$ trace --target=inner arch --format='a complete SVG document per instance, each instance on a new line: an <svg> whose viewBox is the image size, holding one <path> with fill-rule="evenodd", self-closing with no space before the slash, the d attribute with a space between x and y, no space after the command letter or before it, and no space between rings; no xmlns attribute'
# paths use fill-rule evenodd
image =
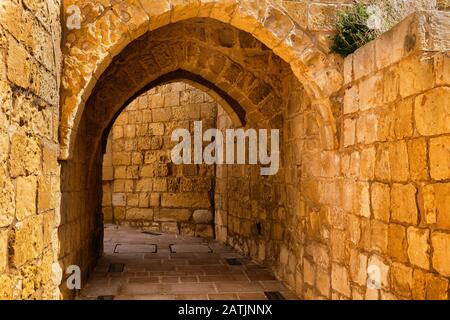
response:
<svg viewBox="0 0 450 320"><path fill-rule="evenodd" d="M221 188L222 206L217 211L222 220L228 222L223 240L247 255L256 256L262 261L277 266L276 258L283 247L294 251L292 238L297 236L297 231L282 227L281 220L285 221L287 226L294 226L296 217L297 194L293 186L294 177L300 174L300 161L295 141L303 141L309 146L319 149L321 135L319 131L320 115L314 107L311 98L292 71L289 65L267 47L251 35L228 25L209 19L178 22L145 34L131 43L114 58L96 83L80 116L73 139L73 157L62 163L62 202L61 211L64 221L59 229L61 242L61 259L64 265L76 264L81 266L87 276L94 266L102 251L103 222L100 215L101 209L102 160L105 139L115 118L132 99L147 89L166 83L181 79L187 80L217 95L217 99L238 121L227 126L260 129L280 129L280 170L275 176L265 177L259 175L259 167L245 166L228 168L230 174L220 177L225 186ZM77 233L77 240L68 242L68 234Z"/></svg>

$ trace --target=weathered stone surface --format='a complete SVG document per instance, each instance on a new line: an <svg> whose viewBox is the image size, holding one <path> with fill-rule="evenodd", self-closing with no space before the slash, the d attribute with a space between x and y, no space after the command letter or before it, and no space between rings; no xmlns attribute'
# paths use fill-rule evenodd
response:
<svg viewBox="0 0 450 320"><path fill-rule="evenodd" d="M345 267L335 263L332 264L331 279L331 285L333 289L347 297L350 297L350 287L348 271Z"/></svg>
<svg viewBox="0 0 450 320"><path fill-rule="evenodd" d="M442 137L434 138L430 140L430 171L432 179L440 180L444 180L450 178L450 136L444 136Z"/></svg>
<svg viewBox="0 0 450 320"><path fill-rule="evenodd" d="M408 141L409 168L411 179L416 180L427 180L429 177L429 171L427 161L427 145L425 139L416 139Z"/></svg>
<svg viewBox="0 0 450 320"><path fill-rule="evenodd" d="M163 207L182 207L186 206L191 207L207 208L210 207L210 201L207 194L199 193L187 193L183 194L163 193L161 203Z"/></svg>
<svg viewBox="0 0 450 320"><path fill-rule="evenodd" d="M158 212L156 219L158 221L186 221L190 219L191 215L192 215L190 210L186 209L178 209L161 208Z"/></svg>
<svg viewBox="0 0 450 320"><path fill-rule="evenodd" d="M397 221L414 225L418 222L418 215L416 203L416 194L417 190L413 185L409 184L407 185L393 184L391 191L391 205L392 219Z"/></svg>
<svg viewBox="0 0 450 320"><path fill-rule="evenodd" d="M195 236L198 237L209 238L213 238L214 236L214 228L209 224L196 224L195 227Z"/></svg>
<svg viewBox="0 0 450 320"><path fill-rule="evenodd" d="M419 59L416 57L412 57L412 58L405 60L400 63L400 68L399 72L400 76L400 94L402 97L406 97L425 91L425 90L433 88L435 82L435 78L433 70L433 61L430 59Z"/></svg>
<svg viewBox="0 0 450 320"><path fill-rule="evenodd" d="M0 230L0 273L4 273L8 266L8 230L6 229L4 230Z"/></svg>
<svg viewBox="0 0 450 320"><path fill-rule="evenodd" d="M389 164L391 175L392 181L399 181L404 182L409 180L409 168L408 157L407 146L405 141L400 141L389 144Z"/></svg>
<svg viewBox="0 0 450 320"><path fill-rule="evenodd" d="M390 265L386 264L386 262L378 256L377 255L373 255L369 258L368 267L369 268L375 268L378 272L379 270L379 279L372 279L376 281L376 283L374 283L379 285L383 288L387 288L389 285L389 277L388 279L390 269Z"/></svg>
<svg viewBox="0 0 450 320"><path fill-rule="evenodd" d="M6 175L6 171L3 166L0 166L0 227L4 227L9 226L13 220L15 207L14 209L15 197L14 187L13 185Z"/></svg>
<svg viewBox="0 0 450 320"><path fill-rule="evenodd" d="M40 171L41 157L41 151L38 143L36 139L30 138L24 135L19 134L15 134L12 138L11 142L10 159L10 173L12 177L16 177L22 175L35 174Z"/></svg>
<svg viewBox="0 0 450 320"><path fill-rule="evenodd" d="M413 269L404 265L397 263L393 263L391 270L391 275L392 287L395 293L401 296L410 297L411 295L413 280Z"/></svg>
<svg viewBox="0 0 450 320"><path fill-rule="evenodd" d="M391 257L398 261L404 262L408 262L407 248L408 244L407 242L406 229L401 225L393 224L389 224L389 234L388 253Z"/></svg>
<svg viewBox="0 0 450 320"><path fill-rule="evenodd" d="M204 224L208 224L212 222L213 220L213 215L211 211L207 210L195 210L193 214L193 219L195 223Z"/></svg>
<svg viewBox="0 0 450 320"><path fill-rule="evenodd" d="M97 218L101 200L106 219L145 228L213 238L212 198L217 211L217 237L250 256L268 260L276 257L274 265L280 276L304 298L367 299L424 298L448 299L449 168L448 54L436 51L447 47L448 14L435 12L415 13L390 31L344 60L344 76L340 70L341 61L328 53L331 26L337 9L350 2L329 3L325 1L282 1L275 6L271 1L126 1L111 4L109 10L86 1L81 29L67 29L67 6L76 2L43 1L3 1L0 7L0 259L0 298L58 298L62 275L53 264L80 265L87 273L95 264L96 254L101 252L101 224ZM214 169L203 165L173 166L170 162L171 132L178 128L192 129L192 121L208 117L206 127L240 127L244 118L249 127L272 127L282 129L282 167L278 176L261 178L254 166L235 166ZM179 69L187 70L207 82L223 90L243 109L237 112L215 91L209 96L186 92L187 85L172 84L151 97L141 97L119 118L113 131L113 145L108 147L103 174L106 194L102 200L99 190L102 135L128 98L152 81ZM367 289L367 271L372 264L380 268L382 290ZM172 211L174 221L154 221L164 209ZM195 210L209 210L209 217L190 217ZM61 180L57 161L60 146L63 174ZM214 115L214 98L225 105ZM61 50L64 50L64 72L61 76ZM184 20L195 17L211 17L211 20ZM65 35L61 49L61 20ZM291 16L301 24L302 30L291 20ZM288 15L278 5L288 9Z"/></svg>
<svg viewBox="0 0 450 320"><path fill-rule="evenodd" d="M390 190L389 185L378 183L374 183L371 187L371 200L372 208L375 219L381 220L389 223L390 217L390 207L391 203L390 198Z"/></svg>
<svg viewBox="0 0 450 320"><path fill-rule="evenodd" d="M37 179L33 175L28 177L20 177L16 179L16 216L17 220L21 221L30 216L36 214L36 206L37 184Z"/></svg>
<svg viewBox="0 0 450 320"><path fill-rule="evenodd" d="M450 131L450 123L449 119L450 115L450 108L447 102L450 96L450 88L446 87L439 87L417 97L415 101L415 119L418 132L424 136L428 136L449 133Z"/></svg>
<svg viewBox="0 0 450 320"><path fill-rule="evenodd" d="M367 267L368 259L367 255L361 253L356 250L352 250L351 252L350 259L350 273L352 281L353 281L362 286L365 286L367 283Z"/></svg>
<svg viewBox="0 0 450 320"><path fill-rule="evenodd" d="M426 273L419 269L415 269L413 275L413 285L412 298L416 300L422 300L426 299L433 300L444 300L448 299L448 287L449 283L447 279L438 277L430 273Z"/></svg>
<svg viewBox="0 0 450 320"><path fill-rule="evenodd" d="M432 264L435 269L441 274L446 277L450 276L450 252L448 249L450 245L450 235L445 233L439 232L433 232L431 236L432 253Z"/></svg>
<svg viewBox="0 0 450 320"><path fill-rule="evenodd" d="M36 217L31 217L21 222L16 223L11 235L11 247L13 251L12 261L14 266L18 267L30 260L37 258L41 254L43 247L42 216L34 216Z"/></svg>
<svg viewBox="0 0 450 320"><path fill-rule="evenodd" d="M407 229L408 249L408 256L411 263L412 264L419 267L423 269L429 269L430 261L429 257L430 253L429 236L430 232L426 229L419 229L414 227L410 227Z"/></svg>
<svg viewBox="0 0 450 320"><path fill-rule="evenodd" d="M131 208L126 211L126 219L129 220L152 220L153 216L153 211L152 209L142 208Z"/></svg>

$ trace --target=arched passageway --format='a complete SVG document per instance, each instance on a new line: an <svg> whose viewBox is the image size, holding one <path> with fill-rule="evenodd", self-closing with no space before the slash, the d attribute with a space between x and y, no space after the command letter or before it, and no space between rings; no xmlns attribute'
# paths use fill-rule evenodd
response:
<svg viewBox="0 0 450 320"><path fill-rule="evenodd" d="M291 66L273 51L250 34L225 23L209 18L196 18L176 22L146 33L129 44L116 56L98 78L84 106L75 113L76 126L67 132L62 124L62 135L70 133L67 148L69 159L62 163L62 209L63 223L60 228L61 248L61 257L67 265L81 262L85 275L93 268L102 250L101 188L102 156L106 146L106 138L114 121L126 105L144 91L158 85L177 80L186 80L215 97L228 115L229 120L224 122L224 128L239 127L246 129L280 129L280 169L275 176L261 176L259 166L249 165L233 165L217 170L215 195L216 235L218 239L253 257L274 267L280 277L288 281L291 288L295 288L297 270L294 260L301 252L298 247L301 243L298 225L302 220L297 214L299 202L298 195L299 186L296 178L300 173L299 145L313 152L334 143L332 122L324 126L324 115L319 105L327 106L326 101L317 102L310 89L306 90L293 72ZM281 268L279 256L290 255L290 263ZM65 241L74 231L77 236L69 242Z"/></svg>

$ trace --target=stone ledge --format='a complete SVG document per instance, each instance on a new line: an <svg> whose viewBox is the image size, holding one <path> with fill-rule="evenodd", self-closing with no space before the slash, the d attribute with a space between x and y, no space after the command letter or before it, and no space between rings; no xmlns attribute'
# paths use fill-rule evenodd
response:
<svg viewBox="0 0 450 320"><path fill-rule="evenodd" d="M450 28L450 12L438 11L419 11L410 15L387 32L357 50L351 55L345 58L344 63L344 72L346 85L363 77L389 66L418 51L428 51L433 52L442 51L446 51L450 49L450 37L448 31ZM359 61L364 61L368 66L361 66Z"/></svg>

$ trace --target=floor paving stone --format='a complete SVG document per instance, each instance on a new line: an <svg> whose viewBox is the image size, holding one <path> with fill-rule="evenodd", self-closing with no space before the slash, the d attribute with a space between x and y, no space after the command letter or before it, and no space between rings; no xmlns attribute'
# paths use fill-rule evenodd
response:
<svg viewBox="0 0 450 320"><path fill-rule="evenodd" d="M277 280L269 268L260 265L236 252L231 248L217 242L198 238L165 234L157 235L145 234L133 228L105 225L105 237L104 254L94 271L80 292L78 299L94 300L101 296L114 296L114 300L266 300L265 291L278 291L287 299L297 299L294 293L289 290L286 285ZM110 264L124 263L124 272L109 272ZM241 265L229 265L228 259L238 259Z"/></svg>

